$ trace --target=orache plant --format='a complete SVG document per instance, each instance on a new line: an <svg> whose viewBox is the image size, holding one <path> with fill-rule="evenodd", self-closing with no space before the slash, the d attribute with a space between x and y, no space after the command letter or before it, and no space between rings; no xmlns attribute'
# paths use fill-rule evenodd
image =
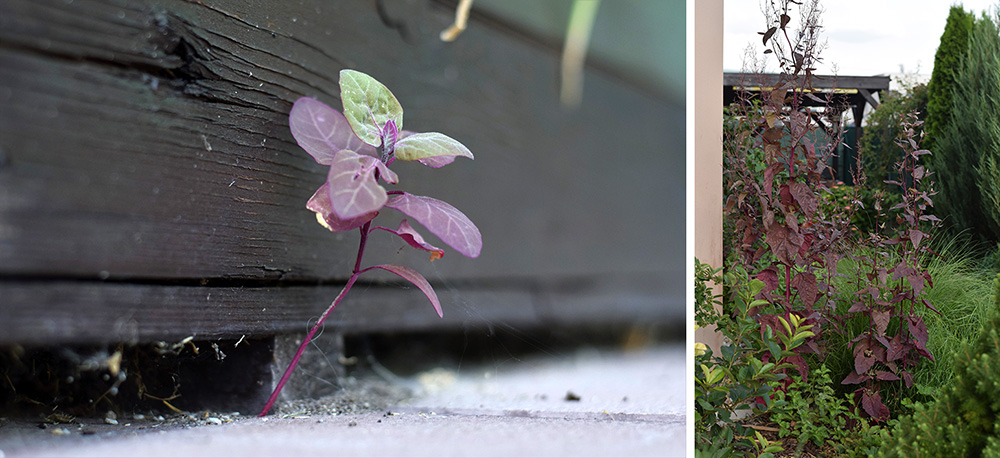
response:
<svg viewBox="0 0 1000 458"><path fill-rule="evenodd" d="M394 160L417 161L429 167L438 168L451 163L458 156L473 158L472 153L461 143L441 133L413 133L401 130L403 110L396 98L386 87L370 76L353 70L341 70L340 75L341 98L344 108L343 114L312 98L300 98L291 109L289 125L296 142L319 163L330 166L326 181L305 205L315 213L320 224L334 232L360 229L360 243L352 274L342 290L308 333L260 414L264 416L268 413L314 335L362 274L376 268L391 272L411 282L425 294L439 316L443 316L439 300L429 282L415 270L399 265L378 265L362 268L362 259L369 235L378 229L396 234L412 247L429 252L431 261L442 257L445 251L430 244L404 219L396 229L370 225L383 207L395 209L416 220L445 243L467 257L474 258L480 254L482 243L480 231L463 213L443 201L395 190L387 191L378 181L397 185L398 177L389 167Z"/></svg>

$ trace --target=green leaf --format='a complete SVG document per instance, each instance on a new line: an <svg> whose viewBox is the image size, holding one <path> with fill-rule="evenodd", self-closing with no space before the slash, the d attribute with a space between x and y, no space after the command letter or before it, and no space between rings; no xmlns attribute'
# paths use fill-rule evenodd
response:
<svg viewBox="0 0 1000 458"><path fill-rule="evenodd" d="M340 72L340 79L341 97L344 109L344 114L356 135L367 144L378 147L382 145L382 129L389 120L394 121L397 129L402 129L402 120L403 110L396 98L386 87L369 75L353 70L345 69Z"/></svg>
<svg viewBox="0 0 1000 458"><path fill-rule="evenodd" d="M395 150L395 157L400 160L409 161L418 160L431 157L448 156L462 156L472 159L473 155L468 148L456 140L443 134L435 132L428 132L409 135L396 143Z"/></svg>
<svg viewBox="0 0 1000 458"><path fill-rule="evenodd" d="M779 360L782 356L782 352L780 348L776 343L772 341L767 342L768 349L775 360Z"/></svg>

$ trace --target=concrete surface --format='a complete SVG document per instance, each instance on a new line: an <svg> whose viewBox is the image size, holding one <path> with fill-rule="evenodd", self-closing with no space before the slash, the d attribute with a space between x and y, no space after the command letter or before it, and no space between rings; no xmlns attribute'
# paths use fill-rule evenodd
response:
<svg viewBox="0 0 1000 458"><path fill-rule="evenodd" d="M683 343L670 343L632 351L584 350L549 357L495 361L492 365L457 369L436 368L406 378L393 378L392 383L410 388L415 395L384 410L338 415L317 414L308 411L258 418L203 413L194 423L160 427L136 421L114 425L79 420L75 426L41 428L36 424L26 425L10 420L0 424L0 456L445 456L685 456L685 356Z"/></svg>

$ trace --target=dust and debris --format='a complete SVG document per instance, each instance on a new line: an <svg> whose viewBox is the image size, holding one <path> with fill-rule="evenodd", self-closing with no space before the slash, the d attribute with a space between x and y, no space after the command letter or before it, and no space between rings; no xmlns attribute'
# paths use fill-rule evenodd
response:
<svg viewBox="0 0 1000 458"><path fill-rule="evenodd" d="M455 372L444 368L439 367L417 374L417 380L424 391L430 394L441 393L456 383L457 377Z"/></svg>

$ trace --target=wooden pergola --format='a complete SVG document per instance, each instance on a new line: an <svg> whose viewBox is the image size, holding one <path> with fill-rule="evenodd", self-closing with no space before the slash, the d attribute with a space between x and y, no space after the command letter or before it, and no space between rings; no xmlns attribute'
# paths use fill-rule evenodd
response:
<svg viewBox="0 0 1000 458"><path fill-rule="evenodd" d="M813 107L824 106L828 108L839 107L852 110L856 129L851 152L835 159L832 165L842 180L850 183L850 172L853 168L853 158L858 150L861 136L865 106L869 105L874 109L880 104L874 95L889 89L890 76L854 76L814 75L812 81L813 90L827 94L832 94L831 103L826 105L807 97L802 99L802 106ZM768 90L779 84L781 74L753 74L737 72L725 72L723 84L723 98L724 106L728 106L743 96L756 97L762 90ZM827 116L837 119L842 113L828 113ZM821 126L829 132L829 127L820 122ZM839 174L842 169L847 174Z"/></svg>

